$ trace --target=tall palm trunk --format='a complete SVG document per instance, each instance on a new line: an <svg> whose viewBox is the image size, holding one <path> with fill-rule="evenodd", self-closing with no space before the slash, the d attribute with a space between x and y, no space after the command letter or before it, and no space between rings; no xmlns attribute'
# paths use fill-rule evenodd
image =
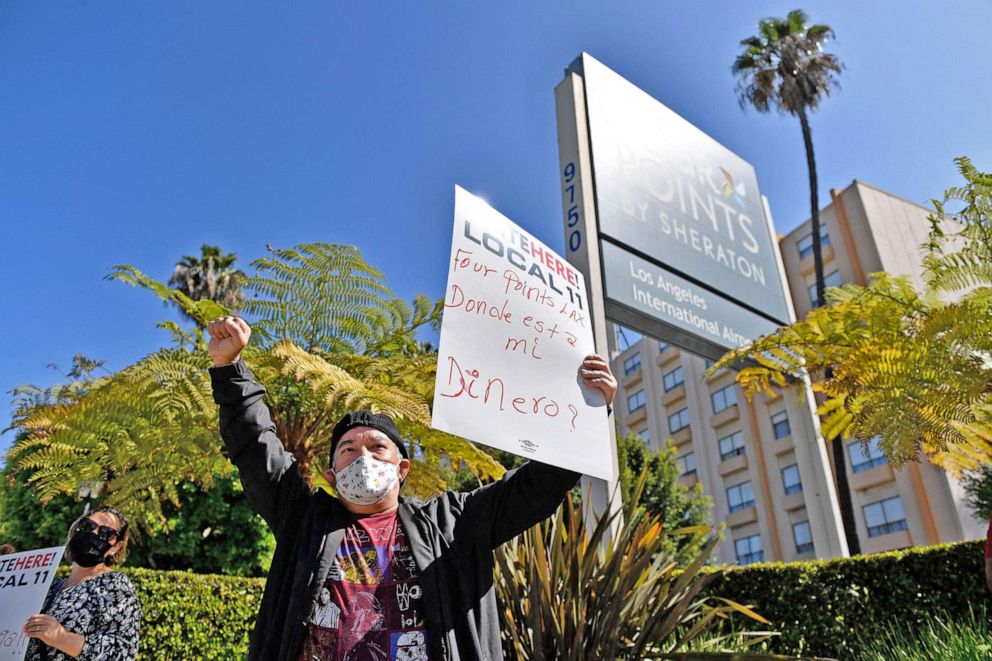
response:
<svg viewBox="0 0 992 661"><path fill-rule="evenodd" d="M818 195L818 186L813 143L808 119L805 108L801 108L799 113L806 153L809 176L812 229L812 243L814 262L816 301L816 307L825 304L825 281L822 250ZM843 440L838 436L831 441L835 476L842 522L850 554L855 555L861 553L846 465L846 456Z"/></svg>
<svg viewBox="0 0 992 661"><path fill-rule="evenodd" d="M799 114L806 153L810 185L810 196L812 227L812 245L814 260L816 306L822 305L825 300L824 268L823 264L820 222L819 214L818 189L814 150L809 122L804 108L801 108Z"/></svg>

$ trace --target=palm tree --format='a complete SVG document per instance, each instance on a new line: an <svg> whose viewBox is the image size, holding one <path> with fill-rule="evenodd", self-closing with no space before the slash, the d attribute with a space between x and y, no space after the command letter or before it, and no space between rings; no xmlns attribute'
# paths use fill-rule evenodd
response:
<svg viewBox="0 0 992 661"><path fill-rule="evenodd" d="M236 310L241 305L243 298L241 289L247 277L239 270L232 268L237 256L233 253L223 253L220 247L202 244L200 257L186 255L177 263L168 284L194 300L212 300L232 310Z"/></svg>
<svg viewBox="0 0 992 661"><path fill-rule="evenodd" d="M814 111L838 84L837 77L844 67L836 56L823 50L823 45L835 34L829 25L808 25L807 15L799 9L789 12L786 18L771 17L760 20L758 27L759 34L742 40L743 51L735 60L731 70L738 79L737 90L741 107L752 106L759 112L768 112L773 109L780 113L796 116L800 121L808 165L816 298L815 306L825 303L825 289L815 156L808 113ZM850 552L854 554L860 552L846 470L846 459L842 439L833 439L832 448L841 513Z"/></svg>
<svg viewBox="0 0 992 661"><path fill-rule="evenodd" d="M769 112L772 108L781 113L797 116L800 120L808 165L817 300L821 305L824 300L824 279L821 246L816 166L808 114L816 109L821 101L837 84L836 75L842 71L842 64L835 55L823 51L823 46L833 35L833 30L827 25L807 25L807 16L800 10L794 10L785 18L764 18L759 23L759 36L748 37L740 42L746 48L735 60L731 70L738 78L738 96L742 107L748 104L760 112Z"/></svg>

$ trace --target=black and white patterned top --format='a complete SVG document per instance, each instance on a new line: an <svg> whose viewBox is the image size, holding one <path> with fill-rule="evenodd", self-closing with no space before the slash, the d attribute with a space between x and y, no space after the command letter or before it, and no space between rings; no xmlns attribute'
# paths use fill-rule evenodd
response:
<svg viewBox="0 0 992 661"><path fill-rule="evenodd" d="M110 571L83 581L71 587L63 588L64 581L55 581L49 593L48 607L44 612L59 621L67 631L83 635L85 639L81 654L77 657L71 657L56 649L48 647L36 639L32 639L27 649L25 661L69 661L75 659L86 661L130 661L136 658L141 617L141 609L134 587L129 578L120 572Z"/></svg>

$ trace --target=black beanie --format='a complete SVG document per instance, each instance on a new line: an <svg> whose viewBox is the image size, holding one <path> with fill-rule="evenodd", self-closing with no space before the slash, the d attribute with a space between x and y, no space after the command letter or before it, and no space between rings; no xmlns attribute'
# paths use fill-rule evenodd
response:
<svg viewBox="0 0 992 661"><path fill-rule="evenodd" d="M334 427L331 438L330 457L332 461L336 447L342 436L349 430L356 427L368 427L376 429L382 432L394 442L403 457L409 459L407 448L403 442L396 426L391 417L385 414L375 414L367 410L363 410L349 413L343 416Z"/></svg>

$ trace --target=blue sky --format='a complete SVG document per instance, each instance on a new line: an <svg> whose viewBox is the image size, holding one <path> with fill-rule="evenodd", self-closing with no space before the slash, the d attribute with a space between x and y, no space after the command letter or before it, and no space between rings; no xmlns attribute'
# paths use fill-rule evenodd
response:
<svg viewBox="0 0 992 661"><path fill-rule="evenodd" d="M759 17L785 14L795 3L710 1L461 3L43 2L0 3L0 215L6 246L0 265L4 290L0 332L0 386L5 393L22 382L49 384L60 377L45 365L67 367L77 351L120 369L166 343L169 338L153 324L174 315L146 293L102 280L112 264L128 263L166 280L176 260L207 242L237 253L243 267L273 246L322 241L357 245L401 296L443 294L455 183L477 193L552 247L563 248L553 90L568 63L584 49L754 164L779 230L787 231L808 216L807 174L798 121L739 110L729 69L741 38L753 33ZM958 182L951 158L970 154L980 168L992 169L992 44L987 37L992 5L976 0L954 2L815 2L803 7L815 21L832 24L838 37L831 47L847 65L840 91L812 118L822 197L858 178L920 203ZM6 393L0 407L0 426L10 423Z"/></svg>

